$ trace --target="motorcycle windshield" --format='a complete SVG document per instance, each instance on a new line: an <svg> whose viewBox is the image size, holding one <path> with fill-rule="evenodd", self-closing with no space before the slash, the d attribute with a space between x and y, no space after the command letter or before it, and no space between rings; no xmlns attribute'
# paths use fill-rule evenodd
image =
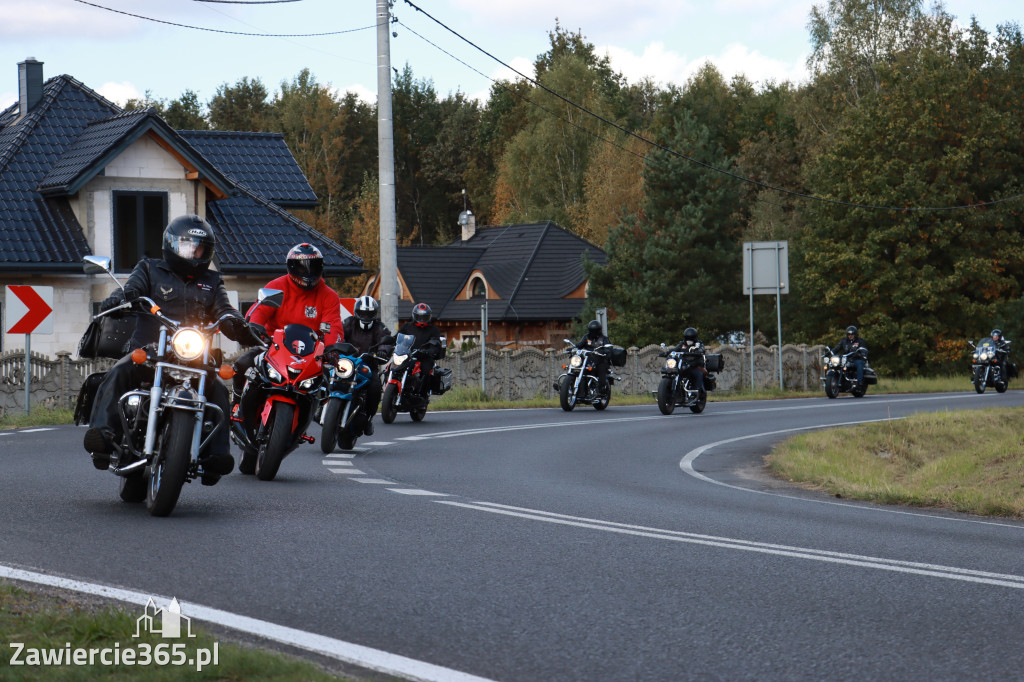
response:
<svg viewBox="0 0 1024 682"><path fill-rule="evenodd" d="M317 339L314 331L303 325L294 323L285 326L284 331L284 346L291 354L302 357L306 356L314 352L317 344Z"/></svg>
<svg viewBox="0 0 1024 682"><path fill-rule="evenodd" d="M986 337L978 341L976 348L980 351L983 347L989 350L995 351L995 347L993 342L990 337Z"/></svg>
<svg viewBox="0 0 1024 682"><path fill-rule="evenodd" d="M410 354L415 338L413 335L403 334L398 334L394 351L394 355L402 356L406 356Z"/></svg>

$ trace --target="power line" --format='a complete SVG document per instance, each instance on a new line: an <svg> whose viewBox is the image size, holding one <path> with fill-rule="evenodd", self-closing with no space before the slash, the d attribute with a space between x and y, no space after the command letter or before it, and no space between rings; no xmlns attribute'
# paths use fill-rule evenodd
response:
<svg viewBox="0 0 1024 682"><path fill-rule="evenodd" d="M329 32L298 34L283 34L240 32L217 29L184 24L154 18L123 11L83 0L72 0L75 2L96 8L119 14L157 23L183 28L225 34L256 37L317 37L338 35L376 28L376 24L363 27Z"/></svg>
<svg viewBox="0 0 1024 682"><path fill-rule="evenodd" d="M666 153L684 159L707 169L762 188L801 198L848 207L875 210L911 212L932 212L985 207L1024 198L1023 194L973 204L939 207L882 206L851 202L808 194L776 186L735 173L700 161L692 157L653 141L580 105L521 72L457 32L409 0L404 0L408 5L459 39L534 85L582 112L622 132Z"/></svg>
<svg viewBox="0 0 1024 682"><path fill-rule="evenodd" d="M299 2L303 0L194 0L192 1L206 3L229 4L255 5L268 4L275 4L284 3Z"/></svg>

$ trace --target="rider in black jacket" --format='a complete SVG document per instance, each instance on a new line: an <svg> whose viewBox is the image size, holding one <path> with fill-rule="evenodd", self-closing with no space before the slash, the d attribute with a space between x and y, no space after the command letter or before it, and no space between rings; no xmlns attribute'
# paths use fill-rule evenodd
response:
<svg viewBox="0 0 1024 682"><path fill-rule="evenodd" d="M384 345L393 345L394 337L389 333L387 328L378 318L379 305L376 300L369 296L362 296L356 300L352 316L345 319L342 326L344 340L357 348L360 353L371 352ZM374 431L372 420L378 409L381 400L382 388L379 375L375 374L368 384L367 399L363 407L367 418L364 428L365 435L373 435Z"/></svg>
<svg viewBox="0 0 1024 682"><path fill-rule="evenodd" d="M216 239L212 227L196 214L174 218L165 228L163 238L163 259L144 259L138 263L124 287L124 294L119 290L100 304L105 311L127 300L133 301L141 296L150 297L169 318L180 321L212 322L225 314L234 314L236 318L225 320L220 327L227 337L243 344L254 344L256 340L237 310L230 304L220 273L208 269L214 253ZM153 370L134 363L128 355L118 361L105 376L98 389L83 444L92 455L95 468L107 469L113 445L120 437L122 426L117 410L117 402L124 393L153 378ZM202 483L211 485L233 469L227 426L217 430L202 462L204 473ZM139 316L140 320L129 342L129 350L155 343L159 337L159 321L149 316ZM225 385L212 372L207 383L208 399L228 414L228 393Z"/></svg>
<svg viewBox="0 0 1024 682"><path fill-rule="evenodd" d="M425 357L421 357L421 373L423 380L419 388L421 394L425 395L429 389L429 378L432 374L436 359L444 357L445 349L441 343L441 336L439 328L431 323L432 313L430 306L425 303L421 302L413 307L411 321L406 323L398 330L398 334L408 334L416 337L411 350L416 350L427 346L431 347Z"/></svg>
<svg viewBox="0 0 1024 682"><path fill-rule="evenodd" d="M581 348L589 350L594 350L611 342L604 333L601 323L597 320L592 320L588 325L587 332L576 345L576 348ZM610 364L610 360L607 355L595 354L591 356L598 377L598 390L604 392L607 387L607 380Z"/></svg>
<svg viewBox="0 0 1024 682"><path fill-rule="evenodd" d="M1009 347L1009 343L1004 337L1001 329L996 328L991 331L990 336L994 345L998 351L1004 351L997 354L999 362L1000 374L1005 382L1009 378L1007 372L1007 367Z"/></svg>
<svg viewBox="0 0 1024 682"><path fill-rule="evenodd" d="M705 368L705 348L699 340L697 330L691 326L684 330L683 340L671 350L681 352L688 357L689 369L682 373L684 377L689 378L691 387L697 390L705 390L704 382Z"/></svg>
<svg viewBox="0 0 1024 682"><path fill-rule="evenodd" d="M861 348L866 348L864 341L859 337L857 327L851 325L846 330L846 336L840 340L838 344L832 349L834 353L841 355L845 355ZM863 378L865 362L864 358L858 355L852 358L856 371L856 380L858 385L863 384Z"/></svg>

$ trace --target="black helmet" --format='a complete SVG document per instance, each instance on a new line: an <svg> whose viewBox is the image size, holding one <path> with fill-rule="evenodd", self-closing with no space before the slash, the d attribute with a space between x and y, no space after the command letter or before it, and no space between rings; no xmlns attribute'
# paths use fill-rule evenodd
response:
<svg viewBox="0 0 1024 682"><path fill-rule="evenodd" d="M1002 331L997 328L991 331L990 335L993 339L998 341L1002 339Z"/></svg>
<svg viewBox="0 0 1024 682"><path fill-rule="evenodd" d="M857 327L852 325L848 327L847 326L846 333L847 335L851 335L856 336L858 332Z"/></svg>
<svg viewBox="0 0 1024 682"><path fill-rule="evenodd" d="M430 306L422 302L415 305L412 311L412 318L415 324L426 325L431 321L432 313Z"/></svg>
<svg viewBox="0 0 1024 682"><path fill-rule="evenodd" d="M314 289L321 280L324 268L323 256L319 249L309 243L303 243L295 246L288 252L286 260L288 274L293 282L302 289Z"/></svg>
<svg viewBox="0 0 1024 682"><path fill-rule="evenodd" d="M164 230L162 242L162 255L175 273L183 277L196 277L207 270L215 252L216 239L213 227L197 215L186 215L173 218Z"/></svg>
<svg viewBox="0 0 1024 682"><path fill-rule="evenodd" d="M601 323L597 320L592 320L588 325L587 335L592 338L597 338L602 335L603 331Z"/></svg>
<svg viewBox="0 0 1024 682"><path fill-rule="evenodd" d="M372 325L378 314L379 306L376 300L370 296L360 296L355 303L353 313L358 320L360 325L364 329L369 329Z"/></svg>
<svg viewBox="0 0 1024 682"><path fill-rule="evenodd" d="M698 333L696 329L692 327L687 327L684 331L683 337L684 341L687 345L692 345L696 343L698 339Z"/></svg>

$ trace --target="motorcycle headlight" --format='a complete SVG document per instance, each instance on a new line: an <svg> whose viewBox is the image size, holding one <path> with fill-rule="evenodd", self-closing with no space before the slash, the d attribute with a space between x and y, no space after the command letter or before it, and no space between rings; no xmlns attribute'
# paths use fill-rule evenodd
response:
<svg viewBox="0 0 1024 682"><path fill-rule="evenodd" d="M172 347L175 354L183 361L191 361L201 356L205 348L205 340L201 333L197 330L189 328L185 328L177 331L172 338Z"/></svg>
<svg viewBox="0 0 1024 682"><path fill-rule="evenodd" d="M840 364L840 358L835 356L834 356L829 359L829 365L833 367L838 367Z"/></svg>
<svg viewBox="0 0 1024 682"><path fill-rule="evenodd" d="M574 355L571 359L569 363L571 367L576 368L580 367L583 363L582 357L578 355Z"/></svg>
<svg viewBox="0 0 1024 682"><path fill-rule="evenodd" d="M976 361L979 359L979 355L976 351L972 354L972 358Z"/></svg>
<svg viewBox="0 0 1024 682"><path fill-rule="evenodd" d="M350 358L345 357L338 359L337 366L340 379L347 379L354 375L355 364Z"/></svg>
<svg viewBox="0 0 1024 682"><path fill-rule="evenodd" d="M393 359L393 364L395 367L399 367L407 360L408 356L406 355L395 355Z"/></svg>
<svg viewBox="0 0 1024 682"><path fill-rule="evenodd" d="M675 369L678 364L677 358L668 358L666 361L666 367L669 369Z"/></svg>
<svg viewBox="0 0 1024 682"><path fill-rule="evenodd" d="M283 379L282 375L271 365L268 362L267 367L267 373L269 378L273 381L278 382Z"/></svg>
<svg viewBox="0 0 1024 682"><path fill-rule="evenodd" d="M312 377L300 382L299 387L302 389L307 390L313 387L318 377Z"/></svg>

